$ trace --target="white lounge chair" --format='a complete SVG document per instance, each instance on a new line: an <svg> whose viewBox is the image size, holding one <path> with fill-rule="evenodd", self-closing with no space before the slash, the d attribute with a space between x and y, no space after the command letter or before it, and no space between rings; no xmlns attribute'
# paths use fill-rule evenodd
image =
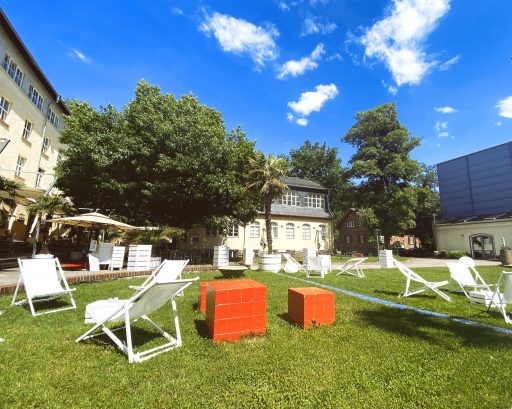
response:
<svg viewBox="0 0 512 409"><path fill-rule="evenodd" d="M347 274L360 278L364 278L365 276L363 271L360 266L363 262L367 260L367 257L363 258L353 258L348 260L341 266L340 271L336 274L339 275L343 274Z"/></svg>
<svg viewBox="0 0 512 409"><path fill-rule="evenodd" d="M472 272L474 274L475 280L484 283L483 279L475 267L475 262L472 258L467 256L462 256L464 257L459 258L459 262L460 262L466 265Z"/></svg>
<svg viewBox="0 0 512 409"><path fill-rule="evenodd" d="M150 284L138 291L128 300L113 299L97 301L86 306L85 323L94 323L93 327L76 339L77 343L83 340L105 334L126 354L129 363L141 362L162 353L181 346L182 341L176 304L175 296L200 278L168 281L153 280ZM135 353L133 350L131 324L141 318L153 326L168 342L159 346ZM171 302L176 333L176 337L172 336L161 327L149 318L150 314L159 309L170 300ZM107 327L107 323L118 323L123 322L126 335L126 343L122 342L113 332L124 328L111 329Z"/></svg>
<svg viewBox="0 0 512 409"><path fill-rule="evenodd" d="M307 273L307 277L309 277L315 273L319 273L320 277L324 278L326 273L328 272L329 266L325 264L325 258L319 257L307 257L307 267L306 271Z"/></svg>
<svg viewBox="0 0 512 409"><path fill-rule="evenodd" d="M95 255L90 253L89 255L88 253L89 271L92 272L96 272L100 271L100 265L98 257Z"/></svg>
<svg viewBox="0 0 512 409"><path fill-rule="evenodd" d="M112 251L110 266L111 271L117 268L118 269L122 269L123 267L125 251L125 247L123 246L113 246Z"/></svg>
<svg viewBox="0 0 512 409"><path fill-rule="evenodd" d="M149 285L154 281L173 281L178 279L182 279L182 273L185 267L189 262L189 260L164 260L153 272L141 285L137 286L128 286L133 289L139 290ZM182 293L177 295L183 295Z"/></svg>
<svg viewBox="0 0 512 409"><path fill-rule="evenodd" d="M300 271L304 272L305 271L306 271L303 265L301 264L289 254L287 253L283 253L283 255L286 260L285 266L284 267L284 271L287 273L294 273Z"/></svg>
<svg viewBox="0 0 512 409"><path fill-rule="evenodd" d="M467 264L459 261L457 262L446 262L450 272L450 279L454 281L459 286L458 290L463 292L466 296L466 297L470 298L470 296L466 290L466 286L472 289L468 291L475 291L484 290L492 292L489 285L484 282L481 276L477 272L476 279L473 275L469 269Z"/></svg>
<svg viewBox="0 0 512 409"><path fill-rule="evenodd" d="M129 245L128 256L127 269L128 271L141 270L151 270L151 259L152 245Z"/></svg>
<svg viewBox="0 0 512 409"><path fill-rule="evenodd" d="M506 304L512 304L512 272L507 272L503 271L496 285L496 288L491 298L489 303L488 310L494 306L501 312L507 324L512 324L512 318L507 314L506 309ZM500 289L503 281L503 292L500 292Z"/></svg>
<svg viewBox="0 0 512 409"><path fill-rule="evenodd" d="M76 289L70 289L61 267L58 258L50 258L48 259L18 259L18 263L20 268L20 276L14 294L11 305L20 305L28 303L33 316L62 311L77 308L71 292ZM70 306L37 313L35 311L33 303L55 299L65 295L69 296L71 304ZM27 298L19 301L15 301L21 284L23 284Z"/></svg>
<svg viewBox="0 0 512 409"><path fill-rule="evenodd" d="M405 291L398 296L406 297L420 293L430 290L440 296L447 301L451 303L451 298L447 295L440 291L439 288L448 284L448 281L434 282L429 282L423 278L406 266L399 262L395 259L393 259L394 264L399 270L406 278L406 286ZM410 286L412 281L417 282L423 286L410 292Z"/></svg>

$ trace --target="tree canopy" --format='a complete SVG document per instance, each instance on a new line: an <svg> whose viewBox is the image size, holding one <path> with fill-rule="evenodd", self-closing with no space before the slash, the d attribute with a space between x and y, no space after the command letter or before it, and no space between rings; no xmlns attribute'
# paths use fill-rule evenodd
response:
<svg viewBox="0 0 512 409"><path fill-rule="evenodd" d="M215 110L199 103L198 99L190 94L177 98L170 94L163 94L158 87L141 80L135 91L135 97L120 112L110 105L97 110L87 103L73 100L68 102L71 114L62 133L62 142L66 144L65 158L58 166L58 187L73 200L74 206L108 209L133 223L187 227L196 223L203 223L213 217L231 216L236 221L247 222L253 219L259 204L246 191L249 158L254 156L254 142L248 140L240 128L227 132L221 114Z"/></svg>
<svg viewBox="0 0 512 409"><path fill-rule="evenodd" d="M421 169L420 164L409 156L411 151L420 144L420 139L410 135L409 131L399 122L395 103L386 103L365 112L358 112L355 116L356 122L342 139L346 142L355 147L356 151L349 162L351 166L348 173L355 186L354 204L360 209L362 223L371 230L378 229L386 238L388 245L390 236L400 234L415 226L416 213L419 192L418 185Z"/></svg>

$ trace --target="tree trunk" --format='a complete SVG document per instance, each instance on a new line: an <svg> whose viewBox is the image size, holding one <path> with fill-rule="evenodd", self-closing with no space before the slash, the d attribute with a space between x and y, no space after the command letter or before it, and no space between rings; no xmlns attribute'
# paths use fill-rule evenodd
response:
<svg viewBox="0 0 512 409"><path fill-rule="evenodd" d="M267 242L268 246L268 254L272 254L273 250L272 245L272 235L271 214L271 202L266 201L264 208L265 215L266 235Z"/></svg>

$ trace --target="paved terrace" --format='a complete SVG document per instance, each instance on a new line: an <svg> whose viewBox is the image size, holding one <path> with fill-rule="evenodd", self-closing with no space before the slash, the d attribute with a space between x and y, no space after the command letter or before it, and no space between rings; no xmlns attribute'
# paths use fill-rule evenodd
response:
<svg viewBox="0 0 512 409"><path fill-rule="evenodd" d="M91 272L84 270L78 271L64 271L66 277L69 284L86 283L111 280L115 279L149 275L152 272L148 270L134 271L121 270L115 271L111 271L103 270L99 272ZM10 294L14 292L17 281L19 277L19 268L6 269L0 270L0 295ZM425 267L446 267L445 262L451 260L430 258L410 258L402 263L412 268ZM198 272L214 270L213 265L186 265L184 272ZM502 264L496 261L476 260L476 265L484 266L487 265L494 266ZM362 269L377 269L381 267L378 263L366 263L362 265ZM342 264L333 264L332 269L334 271L339 268Z"/></svg>

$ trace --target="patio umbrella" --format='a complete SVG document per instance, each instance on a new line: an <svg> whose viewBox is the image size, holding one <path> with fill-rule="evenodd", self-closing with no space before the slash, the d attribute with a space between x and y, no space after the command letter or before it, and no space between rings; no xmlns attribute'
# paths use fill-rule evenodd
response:
<svg viewBox="0 0 512 409"><path fill-rule="evenodd" d="M134 226L114 220L104 215L99 213L94 212L92 213L88 213L77 216L57 218L53 219L46 220L46 222L51 223L56 223L75 226L90 228L95 229L111 229L128 230L139 229L139 227Z"/></svg>

